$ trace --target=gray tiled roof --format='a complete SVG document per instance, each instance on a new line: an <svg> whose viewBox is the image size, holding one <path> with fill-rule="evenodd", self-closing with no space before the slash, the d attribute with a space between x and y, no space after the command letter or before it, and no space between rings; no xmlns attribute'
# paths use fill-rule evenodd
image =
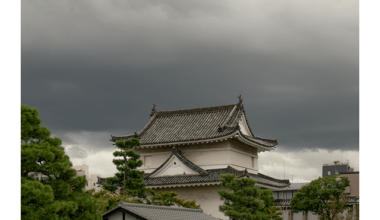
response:
<svg viewBox="0 0 380 220"><path fill-rule="evenodd" d="M159 167L151 173L145 176L145 178L147 178L152 175L159 171L172 157L173 156L175 156L183 163L189 168L197 172L202 176L208 175L208 172L193 163L189 160L183 156L180 150L173 147L172 150L172 155Z"/></svg>
<svg viewBox="0 0 380 220"><path fill-rule="evenodd" d="M291 206L291 202L290 204L291 199L277 199L274 201L274 205L277 206ZM348 200L348 204L358 204L359 202L359 197L357 196L349 196Z"/></svg>
<svg viewBox="0 0 380 220"><path fill-rule="evenodd" d="M275 191L279 191L294 190L298 190L302 188L304 186L309 184L309 182L305 183L292 183L288 186L280 190L273 190Z"/></svg>
<svg viewBox="0 0 380 220"><path fill-rule="evenodd" d="M201 175L182 175L159 177L149 177L148 173L144 178L144 183L148 186L160 186L182 184L187 184L220 182L220 175L230 173L235 174L237 178L249 177L255 180L262 186L268 186L268 188L272 187L276 188L280 188L285 187L289 185L289 180L280 180L261 174L252 174L245 171L240 171L228 166L227 168L217 169L212 169L206 170L208 174L203 176ZM100 178L99 176L98 180L98 184L102 184L105 182L105 178Z"/></svg>
<svg viewBox="0 0 380 220"><path fill-rule="evenodd" d="M239 103L230 105L180 110L168 111L157 111L153 108L149 122L141 131L134 134L122 136L111 136L111 141L114 142L118 140L126 139L134 137L138 137L142 145L159 144L178 142L194 141L210 139L226 136L240 129L238 123L243 115L245 116L245 112L243 104L239 100ZM254 137L245 136L249 141L253 141L266 147L273 147L277 144L277 140L267 139L254 136ZM250 128L248 123L249 130L253 134Z"/></svg>
<svg viewBox="0 0 380 220"><path fill-rule="evenodd" d="M177 219L186 220L214 220L218 219L204 213L203 213L202 209L178 208L173 207L161 206L150 205L130 203L120 202L118 206L102 215L105 216L112 213L115 209L121 208L127 211L145 219L150 220L179 220Z"/></svg>

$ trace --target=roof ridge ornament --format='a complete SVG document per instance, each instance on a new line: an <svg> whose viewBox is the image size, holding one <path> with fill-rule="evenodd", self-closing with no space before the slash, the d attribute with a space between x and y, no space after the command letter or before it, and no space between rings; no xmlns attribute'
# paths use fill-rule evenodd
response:
<svg viewBox="0 0 380 220"><path fill-rule="evenodd" d="M246 167L244 171L243 170L243 175L246 176L248 175L248 172Z"/></svg>
<svg viewBox="0 0 380 220"><path fill-rule="evenodd" d="M150 116L151 117L155 114L157 110L155 109L156 105L154 104L152 104L152 106Z"/></svg>
<svg viewBox="0 0 380 220"><path fill-rule="evenodd" d="M241 98L241 94L237 97L239 98L239 102L237 104L240 108L242 105L243 99Z"/></svg>
<svg viewBox="0 0 380 220"><path fill-rule="evenodd" d="M182 155L180 150L174 147L172 149L172 153L175 154L176 153L180 155Z"/></svg>

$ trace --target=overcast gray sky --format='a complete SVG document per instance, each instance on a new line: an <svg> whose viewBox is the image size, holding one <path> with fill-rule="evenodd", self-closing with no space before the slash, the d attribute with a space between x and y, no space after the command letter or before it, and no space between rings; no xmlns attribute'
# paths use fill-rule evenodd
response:
<svg viewBox="0 0 380 220"><path fill-rule="evenodd" d="M283 1L267 0L231 1L123 0L104 1L100 0L30 1L22 0L21 37L21 100L23 104L37 108L45 126L67 146L74 163L82 163L83 157L87 155L91 173L100 173L104 176L111 176L116 170L111 163L113 146L109 140L110 135L123 135L141 130L148 120L152 103L156 104L156 110L170 110L232 104L238 101L237 96L241 94L250 125L255 135L267 138L278 139L279 144L276 152L259 154L260 173L269 174L283 172L283 163L287 164L287 178L292 175L307 181L321 174L321 165L336 160L349 160L357 171L359 166L359 2L352 0L289 0Z"/></svg>

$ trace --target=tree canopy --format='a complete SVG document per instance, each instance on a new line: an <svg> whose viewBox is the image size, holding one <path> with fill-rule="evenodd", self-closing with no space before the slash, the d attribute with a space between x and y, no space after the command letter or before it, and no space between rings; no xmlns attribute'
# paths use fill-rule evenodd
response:
<svg viewBox="0 0 380 220"><path fill-rule="evenodd" d="M183 199L177 198L177 193L171 192L161 192L157 193L153 190L148 188L146 189L148 196L143 199L134 199L129 195L122 195L112 192L106 190L102 190L97 192L93 189L88 191L92 196L95 199L101 204L100 208L101 214L117 206L121 202L145 204L151 205L168 206L175 206L187 208L200 209L200 205L196 205L195 201L186 201Z"/></svg>
<svg viewBox="0 0 380 220"><path fill-rule="evenodd" d="M41 125L42 120L38 116L38 111L27 106L21 104L21 211L22 219L101 219L101 213L98 211L99 203L91 198L91 195L83 190L87 182L86 177L76 177L76 172L73 168L68 156L65 153L59 138L54 138L50 137L51 132Z"/></svg>
<svg viewBox="0 0 380 220"><path fill-rule="evenodd" d="M144 198L146 197L144 189L146 185L143 183L144 171L139 171L135 168L141 167L144 163L140 160L137 160L141 157L133 149L140 146L140 141L137 137L125 140L119 140L114 143L120 149L112 154L117 158L123 158L121 159L113 159L113 162L119 172L115 173L115 176L106 179L106 184L103 185L103 189L114 192L120 187L120 195L128 195L133 197Z"/></svg>
<svg viewBox="0 0 380 220"><path fill-rule="evenodd" d="M219 210L229 217L233 220L257 220L255 219L265 220L276 219L276 216L283 214L281 213L277 214L274 206L274 199L272 191L268 189L260 189L260 187L256 186L256 181L252 179L248 178L242 178L238 179L234 174L222 174L221 176L222 186L228 189L228 191L222 190L217 191L221 200L224 200L224 205L219 206Z"/></svg>
<svg viewBox="0 0 380 220"><path fill-rule="evenodd" d="M153 190L148 188L146 190L150 196L149 198L146 198L146 203L152 205L168 206L172 206L176 205L180 207L196 209L200 209L200 205L196 205L196 200L186 201L183 199L177 198L178 193L172 192L167 192L159 191L159 193L157 193Z"/></svg>
<svg viewBox="0 0 380 220"><path fill-rule="evenodd" d="M330 177L325 177L314 180L308 185L302 187L294 196L291 201L291 205L292 209L295 213L303 211L307 212L311 212L320 216L323 216L323 219L334 219L338 213L343 211L348 208L344 199L343 193L346 187L349 186L349 182L348 178L344 177L340 177L337 175ZM332 210L334 210L341 210L338 212Z"/></svg>

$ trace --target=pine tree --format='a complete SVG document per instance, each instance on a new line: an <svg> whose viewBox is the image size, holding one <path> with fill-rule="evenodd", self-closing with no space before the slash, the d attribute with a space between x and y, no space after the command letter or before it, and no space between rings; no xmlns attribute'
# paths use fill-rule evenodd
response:
<svg viewBox="0 0 380 220"><path fill-rule="evenodd" d="M268 211L274 204L274 199L272 191L268 189L261 189L255 185L256 181L252 179L248 178L242 178L238 179L234 174L223 174L221 176L222 186L228 189L228 191L220 190L218 192L221 200L224 200L224 205L219 206L219 210L229 217L233 220L254 220L258 219L263 220L268 220L272 219Z"/></svg>
<svg viewBox="0 0 380 220"><path fill-rule="evenodd" d="M119 140L114 143L120 149L112 154L118 158L122 157L122 159L114 159L113 162L115 164L118 171L114 177L106 178L106 184L103 185L103 189L114 192L120 187L120 195L128 195L133 197L144 198L146 197L144 189L145 185L146 186L143 182L144 172L136 170L137 168L142 166L143 162L139 160L140 155L136 153L133 149L136 147L140 147L140 141L137 137L125 140Z"/></svg>
<svg viewBox="0 0 380 220"><path fill-rule="evenodd" d="M21 211L22 219L101 219L101 214L98 210L99 203L95 200L91 198L91 195L83 190L87 182L86 177L76 177L76 171L72 168L72 164L61 146L61 140L58 138L50 138L51 131L40 125L42 121L38 116L38 111L27 106L21 104ZM40 179L41 174L47 178Z"/></svg>
<svg viewBox="0 0 380 220"><path fill-rule="evenodd" d="M146 204L152 205L165 206L172 206L176 205L179 207L189 208L196 209L200 209L200 205L197 205L195 200L186 201L183 199L177 198L177 193L171 191L167 192L159 191L159 193L157 193L153 190L148 188L146 190L150 196L150 198L146 198Z"/></svg>

